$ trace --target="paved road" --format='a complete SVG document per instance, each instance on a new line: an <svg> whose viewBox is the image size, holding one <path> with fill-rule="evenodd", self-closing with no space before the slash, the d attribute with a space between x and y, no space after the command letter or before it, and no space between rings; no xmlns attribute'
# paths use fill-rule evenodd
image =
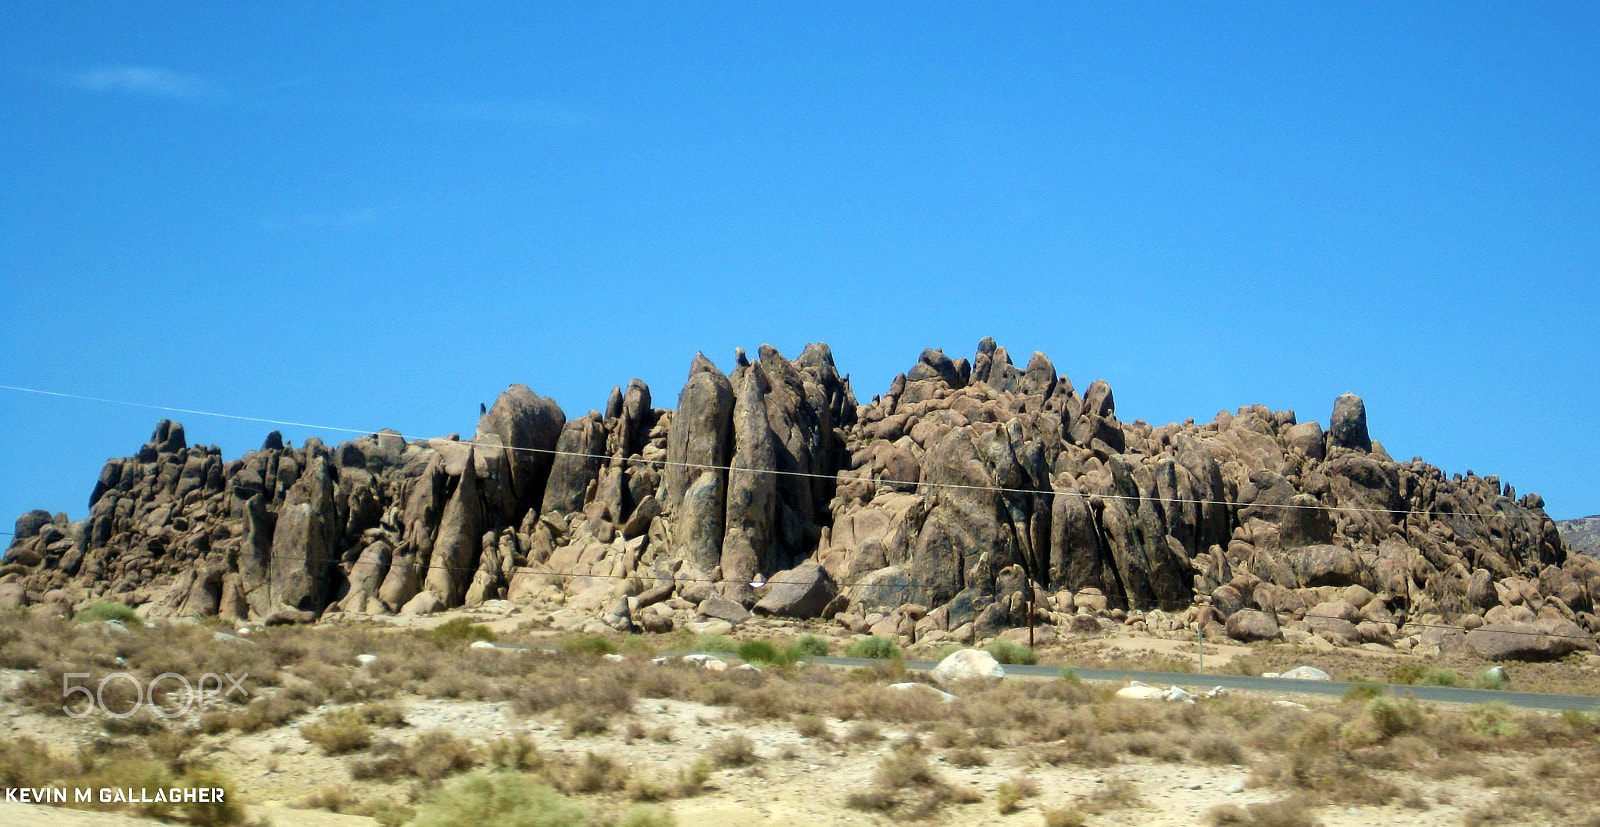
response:
<svg viewBox="0 0 1600 827"><path fill-rule="evenodd" d="M1221 674L1101 669L1071 667L1080 679L1091 681L1118 682L1135 680L1154 685L1174 685L1209 689L1217 686L1238 690L1341 696L1358 684L1335 681L1314 681ZM1423 701L1468 704L1496 702L1519 708L1554 711L1572 710L1600 712L1600 697L1450 687L1379 684L1386 693L1399 696L1409 695ZM1006 665L1007 674L1022 677L1051 678L1061 676L1062 666ZM833 666L856 668L882 663L875 659L840 657L814 657L813 661ZM915 671L931 671L937 664L930 661L905 661L906 668ZM555 651L557 647L496 644L500 648L522 649L535 648ZM737 659L725 653L715 653L719 657Z"/></svg>
<svg viewBox="0 0 1600 827"><path fill-rule="evenodd" d="M1132 670L1090 669L1073 667L1073 672L1082 679L1090 681L1122 681L1137 680L1148 684L1210 688L1220 686L1228 689L1342 696L1355 684L1335 681L1314 681L1234 675L1186 673ZM1600 710L1600 697L1547 694L1451 687L1401 685L1381 685L1386 692L1396 695L1409 694L1422 701L1474 704L1496 701L1515 707L1544 710ZM1028 677L1058 677L1062 668L1058 666L1006 665L1007 674ZM866 666L879 661L859 658L826 657L813 660L831 665L850 667ZM931 670L937 664L925 661L906 661L906 668L919 671Z"/></svg>

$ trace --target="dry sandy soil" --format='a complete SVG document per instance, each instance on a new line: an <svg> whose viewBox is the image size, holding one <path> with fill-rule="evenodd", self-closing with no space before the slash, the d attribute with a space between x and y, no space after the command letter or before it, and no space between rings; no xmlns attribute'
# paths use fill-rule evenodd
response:
<svg viewBox="0 0 1600 827"><path fill-rule="evenodd" d="M788 721L741 720L731 708L645 697L634 704L634 716L645 731L670 727L672 741L628 737L620 725L603 734L567 737L557 714L517 716L508 702L454 701L409 696L399 699L408 726L383 731L382 736L402 742L435 728L478 743L524 734L547 756L606 754L636 773L665 779L732 736L744 735L753 741L757 762L747 767L715 770L701 794L661 804L686 826L861 824L902 823L890 815L847 808L845 798L870 786L876 766L911 731L883 724L878 740L851 742L851 722L825 719L834 738L806 738ZM930 763L953 787L971 790L976 803L947 805L932 821L954 825L1040 825L1046 809L1078 805L1106 789L1131 787L1137 801L1087 818L1089 826L1136 823L1150 827L1205 824L1207 811L1224 804L1246 805L1285 798L1284 790L1251 786L1251 767L1126 756L1109 767L1052 766L1032 759L1035 745L988 749L988 766L958 767L947 764L948 750L922 748ZM236 732L199 736L197 755L234 778L252 816L281 825L376 825L373 819L308 808L308 799L330 787L342 789L351 801L388 798L404 802L411 789L402 784L354 781L346 758L326 755L301 735L301 725L337 707L327 704L283 726L248 734ZM1320 806L1313 816L1326 826L1462 824L1466 814L1491 802L1499 793L1477 773L1438 779L1380 770L1412 791L1402 800L1380 807ZM94 716L80 721L34 711L12 697L23 673L7 670L0 678L0 737L33 736L68 754L100 736ZM126 816L0 802L0 824L35 824L53 827L127 827L158 822ZM1103 662L1152 657L1193 658L1193 641L1112 636L1076 653L1097 652ZM1013 813L1001 816L995 804L1001 783L1021 777L1031 778L1039 790ZM1207 667L1225 669L1232 660L1261 656L1259 648L1207 645ZM616 794L573 796L594 811L616 814L628 806ZM1528 763L1526 756L1480 756L1480 767L1513 771ZM1340 702L1306 696L1276 696L1274 702L1330 709ZM522 624L517 617L483 618L505 633Z"/></svg>

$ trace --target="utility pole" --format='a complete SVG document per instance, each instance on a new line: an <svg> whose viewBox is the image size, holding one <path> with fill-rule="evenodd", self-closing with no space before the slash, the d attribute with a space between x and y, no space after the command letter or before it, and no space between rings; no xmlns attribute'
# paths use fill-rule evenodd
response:
<svg viewBox="0 0 1600 827"><path fill-rule="evenodd" d="M1027 582L1028 592L1028 608L1029 648L1031 649L1035 646L1034 635L1035 620L1034 613L1034 585L1030 577Z"/></svg>

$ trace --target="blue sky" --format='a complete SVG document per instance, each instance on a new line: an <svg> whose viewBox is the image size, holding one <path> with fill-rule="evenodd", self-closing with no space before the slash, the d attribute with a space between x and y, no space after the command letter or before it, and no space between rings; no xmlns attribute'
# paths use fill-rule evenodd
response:
<svg viewBox="0 0 1600 827"><path fill-rule="evenodd" d="M1324 422L1341 391L1366 397L1373 433L1398 459L1420 455L1450 472L1491 473L1545 497L1556 518L1598 513L1600 310L1600 6L1579 3L1469 4L525 4L506 11L487 4L145 4L10 2L0 14L0 383L134 401L420 435L473 430L479 404L521 381L580 415L636 375L671 407L697 349L728 369L734 348L769 342L793 356L807 341L827 340L864 401L931 345L965 357L989 334L1023 360L1038 348L1080 387L1108 378L1123 418L1165 423L1258 402ZM0 512L6 521L30 506L81 516L102 461L134 452L160 413L0 392ZM258 445L268 426L184 415L189 441L220 444L230 458Z"/></svg>

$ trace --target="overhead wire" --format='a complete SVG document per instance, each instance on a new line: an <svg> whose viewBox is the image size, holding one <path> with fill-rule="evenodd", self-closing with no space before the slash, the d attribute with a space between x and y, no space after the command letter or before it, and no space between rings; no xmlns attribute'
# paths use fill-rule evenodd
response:
<svg viewBox="0 0 1600 827"><path fill-rule="evenodd" d="M839 482L853 479L833 474L782 469L745 467L732 463L722 465L563 450L554 448L506 445L502 442L410 436L390 429L360 429L151 404L0 384L0 390L46 395L54 397L121 405L173 413L181 413L374 437L393 436L410 443L439 443L559 456L608 461L615 460L654 467L680 467L692 470L771 475ZM1474 516L1482 518L1509 518L1504 512L1447 511L1437 512L1390 508L1297 503L1241 503L1224 500L1153 497L1161 503L1236 508L1275 508L1353 513L1372 513L1427 516ZM942 489L992 492L1028 496L1075 494L1087 499L1143 502L1145 497L1119 494L928 481L871 480L867 481Z"/></svg>
<svg viewBox="0 0 1600 827"><path fill-rule="evenodd" d="M410 436L388 429L360 429L145 403L2 384L1 390L232 420L376 437L392 436L410 443L440 443L607 461L617 460L656 467L678 466L693 470L777 475L839 482L840 476L809 472L687 462L508 445L498 442ZM1428 512L1415 510L1299 504L1262 504L1188 498L1156 498L1163 503L1224 506L1231 508L1253 507L1430 516L1508 517L1502 512L1489 513L1465 511ZM1086 498L1143 501L1144 497L1077 491L1062 491L921 481L867 480L919 487L982 491L1030 496L1077 494ZM529 571L531 575L552 577L627 579L641 575L618 575L583 572ZM921 587L916 580L906 583L862 581L835 582L840 588L861 585L913 589ZM407 565L417 569L439 569L477 573L480 567L459 567L418 562L394 563L389 565ZM1496 629L1498 633L1591 640L1590 636ZM686 578L673 576L674 582L726 582L705 578ZM1407 624L1414 627L1461 630L1449 625ZM1132 602L1121 596L1100 594L1108 602ZM1344 620L1341 616L1306 615L1302 618ZM268 558L305 561L312 558L272 555ZM1170 608L1187 608L1195 604L1161 604L1164 611ZM789 582L768 580L762 586L783 585ZM0 536L16 536L11 532L0 532ZM331 555L326 562L336 562Z"/></svg>

